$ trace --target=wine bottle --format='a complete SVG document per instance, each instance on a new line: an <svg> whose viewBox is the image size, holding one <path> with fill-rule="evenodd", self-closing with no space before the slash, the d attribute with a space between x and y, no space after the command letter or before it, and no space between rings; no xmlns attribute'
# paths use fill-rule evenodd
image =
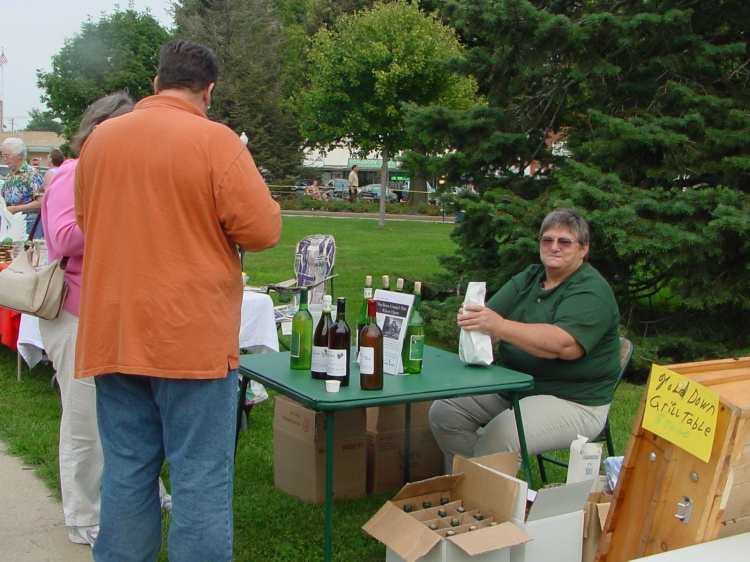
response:
<svg viewBox="0 0 750 562"><path fill-rule="evenodd" d="M403 292L404 286L404 279L399 277L396 281L396 291L399 292Z"/></svg>
<svg viewBox="0 0 750 562"><path fill-rule="evenodd" d="M417 281L414 285L414 293L415 297L414 302L407 326L402 353L403 372L410 374L416 374L421 373L422 368L424 344L424 324L421 312L421 282Z"/></svg>
<svg viewBox="0 0 750 562"><path fill-rule="evenodd" d="M376 322L377 304L374 299L367 300L368 312L368 324L362 328L359 338L360 342L359 356L360 376L360 385L362 390L382 390L383 386L383 334Z"/></svg>
<svg viewBox="0 0 750 562"><path fill-rule="evenodd" d="M333 323L331 316L331 305L332 299L330 295L324 295L322 313L314 332L313 341L311 369L312 378L322 380L327 379L327 359L329 330Z"/></svg>
<svg viewBox="0 0 750 562"><path fill-rule="evenodd" d="M327 374L327 378L341 381L341 386L348 386L350 377L351 332L345 318L346 299L340 296L337 300L337 318L329 330L328 347Z"/></svg>
<svg viewBox="0 0 750 562"><path fill-rule="evenodd" d="M372 298L373 294L372 285L372 276L368 275L365 278L365 283L363 291L363 301L360 309L357 328L355 335L357 339L356 346L359 350L359 343L358 336L362 328L368 324L368 300Z"/></svg>
<svg viewBox="0 0 750 562"><path fill-rule="evenodd" d="M384 290L390 290L390 283L389 276L387 275L383 275L382 278L382 285Z"/></svg>
<svg viewBox="0 0 750 562"><path fill-rule="evenodd" d="M303 289L300 294L300 302L299 309L294 316L292 320L292 328L290 352L290 368L297 370L308 370L311 368L312 350L312 338L313 334L312 317L308 309L307 300L307 290Z"/></svg>

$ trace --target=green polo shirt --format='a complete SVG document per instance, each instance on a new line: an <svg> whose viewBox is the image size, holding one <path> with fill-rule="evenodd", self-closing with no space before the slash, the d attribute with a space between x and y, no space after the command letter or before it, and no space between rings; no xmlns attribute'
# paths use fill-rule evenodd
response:
<svg viewBox="0 0 750 562"><path fill-rule="evenodd" d="M533 375L536 387L525 395L551 395L592 407L611 403L619 371L619 311L611 287L598 271L588 263L584 263L573 275L552 290L546 290L541 286L546 274L542 265L532 265L506 283L488 302L487 306L508 319L531 324L542 323L557 325L574 337L584 350L584 355L576 360L546 359L539 358L505 342L500 342L498 362L506 367Z"/></svg>

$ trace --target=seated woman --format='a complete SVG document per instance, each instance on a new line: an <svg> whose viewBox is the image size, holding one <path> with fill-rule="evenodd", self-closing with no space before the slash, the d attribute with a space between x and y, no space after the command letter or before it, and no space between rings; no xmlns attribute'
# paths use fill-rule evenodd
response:
<svg viewBox="0 0 750 562"><path fill-rule="evenodd" d="M457 314L458 325L465 330L474 330L490 335L499 345L499 363L506 367L533 375L535 387L523 395L520 404L529 455L566 447L580 434L593 439L603 430L619 372L619 311L611 287L598 271L586 261L589 251L589 226L574 209L557 209L546 216L541 225L539 238L541 265L532 265L511 279L488 301L487 306L467 305ZM430 424L434 435L446 458L446 467L450 468L454 454L470 457L505 451L521 451L510 400L502 395L496 394L436 401L430 409Z"/></svg>
<svg viewBox="0 0 750 562"><path fill-rule="evenodd" d="M323 198L322 197L319 180L315 179L313 183L305 188L305 195L319 200Z"/></svg>

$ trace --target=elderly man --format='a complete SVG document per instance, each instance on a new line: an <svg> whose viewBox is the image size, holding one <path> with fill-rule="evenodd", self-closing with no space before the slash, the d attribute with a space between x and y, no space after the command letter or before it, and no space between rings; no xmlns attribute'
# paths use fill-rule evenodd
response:
<svg viewBox="0 0 750 562"><path fill-rule="evenodd" d="M27 150L26 146L20 138L9 137L0 144L0 153L4 162L8 165L10 172L2 186L0 193L5 201L8 211L14 214L20 212L25 213L26 231L29 235L38 217L42 192L43 176L26 162ZM34 233L34 238L42 238L42 226L40 221Z"/></svg>

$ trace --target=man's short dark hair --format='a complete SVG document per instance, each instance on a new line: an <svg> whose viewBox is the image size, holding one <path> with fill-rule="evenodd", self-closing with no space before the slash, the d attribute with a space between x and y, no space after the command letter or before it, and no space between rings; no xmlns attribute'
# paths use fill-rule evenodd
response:
<svg viewBox="0 0 750 562"><path fill-rule="evenodd" d="M161 47L158 74L159 89L188 89L194 92L199 92L205 88L211 83L216 83L218 76L218 65L216 57L211 49L203 45L191 41L178 39L165 44Z"/></svg>

